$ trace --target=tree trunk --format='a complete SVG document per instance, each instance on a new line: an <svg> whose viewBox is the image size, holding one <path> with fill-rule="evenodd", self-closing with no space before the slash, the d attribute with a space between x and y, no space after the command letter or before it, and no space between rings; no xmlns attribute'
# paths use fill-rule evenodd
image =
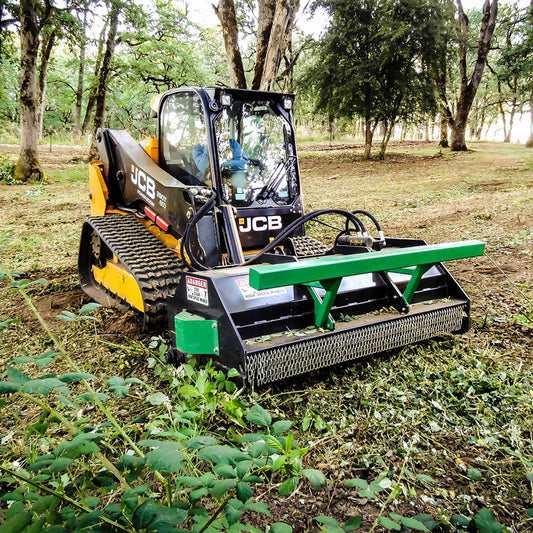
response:
<svg viewBox="0 0 533 533"><path fill-rule="evenodd" d="M451 147L452 151L467 151L466 140L466 123L461 121L456 120L455 125L452 129L451 143Z"/></svg>
<svg viewBox="0 0 533 533"><path fill-rule="evenodd" d="M288 37L292 29L295 15L299 5L299 0L276 0L276 4L275 8L267 51L264 63L263 72L261 77L260 90L268 91L272 90L274 85L282 58L288 43Z"/></svg>
<svg viewBox="0 0 533 533"><path fill-rule="evenodd" d="M238 29L234 0L219 0L218 6L215 7L215 11L221 23L228 67L229 71L230 85L231 87L247 89L247 84L243 64L238 41Z"/></svg>
<svg viewBox="0 0 533 533"><path fill-rule="evenodd" d="M107 89L108 78L111 70L114 51L116 43L116 37L120 7L118 3L112 3L109 17L110 21L109 30L106 42L106 47L101 66L97 93L96 97L95 112L93 128L93 134L91 146L89 153L89 159L92 160L98 158L98 152L96 142L97 130L103 126L105 110L105 104Z"/></svg>
<svg viewBox="0 0 533 533"><path fill-rule="evenodd" d="M269 43L276 4L276 0L258 0L258 5L259 9L258 16L257 45L256 50L256 57L254 73L254 77L252 83L252 90L259 90Z"/></svg>
<svg viewBox="0 0 533 533"><path fill-rule="evenodd" d="M364 155L364 159L366 160L370 159L371 155L372 146L373 138L374 133L376 124L371 122L371 120L367 118L365 121L365 140Z"/></svg>
<svg viewBox="0 0 533 533"><path fill-rule="evenodd" d="M42 178L43 174L38 161L38 110L37 61L39 46L39 28L37 22L36 6L34 0L26 0L20 3L20 22L21 26L20 33L21 74L20 97L20 151L14 174L15 179L23 181Z"/></svg>
<svg viewBox="0 0 533 533"><path fill-rule="evenodd" d="M516 113L517 103L517 98L513 97L511 104L511 110L509 120L509 125L506 137L505 138L504 142L508 143L511 142L512 130L514 122L514 118Z"/></svg>
<svg viewBox="0 0 533 533"><path fill-rule="evenodd" d="M395 126L395 122L393 120L390 124L385 120L384 125L383 131L383 135L380 148L379 159L381 160L385 159L386 150L393 131Z"/></svg>
<svg viewBox="0 0 533 533"><path fill-rule="evenodd" d="M457 5L461 36L460 35L459 56L460 82L460 93L455 116L452 126L452 151L466 151L465 129L471 107L481 80L495 27L498 7L498 1L494 0L490 4L489 0L485 0L479 36L477 56L472 75L469 80L467 74L467 61L466 42L468 34L468 18L464 12L461 0L457 0Z"/></svg>
<svg viewBox="0 0 533 533"><path fill-rule="evenodd" d="M476 134L477 128L477 121L472 121L471 119L469 128L470 138L473 139L474 139Z"/></svg>
<svg viewBox="0 0 533 533"><path fill-rule="evenodd" d="M38 120L39 138L42 138L43 122L45 105L45 101L47 85L47 70L52 49L55 42L56 33L53 29L49 35L43 36L42 40L38 81L39 91L38 96L39 94Z"/></svg>
<svg viewBox="0 0 533 533"><path fill-rule="evenodd" d="M88 99L84 118L81 130L81 136L86 136L87 132L96 100L96 95L98 88L98 81L92 83ZM100 79L100 72L103 56L103 47L105 38L105 34L109 26L110 19L108 15L105 25L100 35L97 55L95 63L94 76L95 80Z"/></svg>
<svg viewBox="0 0 533 533"><path fill-rule="evenodd" d="M83 33L80 44L80 55L78 73L78 80L76 92L75 114L74 121L74 136L79 139L81 135L81 117L83 93L83 88L85 64L86 46L87 42L86 38L87 16L87 10L84 11L83 28Z"/></svg>
<svg viewBox="0 0 533 533"><path fill-rule="evenodd" d="M436 71L436 84L439 96L440 126L440 137L439 146L443 148L449 148L448 135L448 126L453 123L453 118L448 103L446 94L447 76L447 69L446 50L444 49L441 54L440 60L438 64L438 68Z"/></svg>
<svg viewBox="0 0 533 533"><path fill-rule="evenodd" d="M498 105L498 107L503 126L504 140L504 142L507 142L508 134L507 126L506 115L505 111L504 111L502 102L500 101ZM501 94L500 97L501 99Z"/></svg>
<svg viewBox="0 0 533 533"><path fill-rule="evenodd" d="M475 140L478 141L481 139L483 128L485 124L486 116L485 108L482 108L481 113L481 115L479 123L477 129L476 128Z"/></svg>
<svg viewBox="0 0 533 533"><path fill-rule="evenodd" d="M526 147L531 148L533 148L533 90L530 95L529 103L530 105L530 128L529 137L527 141L526 142Z"/></svg>
<svg viewBox="0 0 533 533"><path fill-rule="evenodd" d="M440 137L439 146L443 148L449 148L448 133L449 121L445 116L441 114L440 127Z"/></svg>
<svg viewBox="0 0 533 533"><path fill-rule="evenodd" d="M332 143L332 142L334 138L334 117L333 115L329 115L328 120L329 144L331 147Z"/></svg>

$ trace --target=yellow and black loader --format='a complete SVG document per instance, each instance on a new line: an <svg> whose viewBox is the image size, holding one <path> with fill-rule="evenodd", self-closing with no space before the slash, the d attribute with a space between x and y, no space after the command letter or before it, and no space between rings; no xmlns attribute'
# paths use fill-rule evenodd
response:
<svg viewBox="0 0 533 533"><path fill-rule="evenodd" d="M470 300L441 262L484 254L484 242L474 241L429 245L419 240L385 237L374 215L360 210L323 209L305 214L293 127L293 95L222 88L191 88L174 89L152 100L152 110L158 121L158 137L138 143L124 130L99 129L97 139L101 160L91 163L89 174L91 213L83 225L78 267L84 292L101 304L138 310L146 328L167 328L173 333L169 361L179 363L189 355L209 356L221 369L237 368L245 383L259 385L452 332L462 332L469 328ZM305 234L305 223L330 215L344 220L333 245L328 246Z"/></svg>

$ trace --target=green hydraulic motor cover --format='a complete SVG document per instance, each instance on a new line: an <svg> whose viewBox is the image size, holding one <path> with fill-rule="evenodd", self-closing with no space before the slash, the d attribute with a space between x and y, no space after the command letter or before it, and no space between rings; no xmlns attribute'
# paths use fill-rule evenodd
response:
<svg viewBox="0 0 533 533"><path fill-rule="evenodd" d="M218 325L216 320L209 320L184 310L175 315L176 345L179 350L189 354L194 354L219 355L219 346Z"/></svg>

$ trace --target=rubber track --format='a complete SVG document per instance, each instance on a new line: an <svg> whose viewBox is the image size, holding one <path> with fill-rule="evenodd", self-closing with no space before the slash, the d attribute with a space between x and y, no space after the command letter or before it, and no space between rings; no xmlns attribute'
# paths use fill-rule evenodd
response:
<svg viewBox="0 0 533 533"><path fill-rule="evenodd" d="M89 217L85 220L97 233L103 241L125 267L134 277L141 291L144 305L144 326L160 325L167 320L166 305L166 300L174 294L181 278L181 274L183 265L173 253L135 218L129 215L107 215L103 216Z"/></svg>

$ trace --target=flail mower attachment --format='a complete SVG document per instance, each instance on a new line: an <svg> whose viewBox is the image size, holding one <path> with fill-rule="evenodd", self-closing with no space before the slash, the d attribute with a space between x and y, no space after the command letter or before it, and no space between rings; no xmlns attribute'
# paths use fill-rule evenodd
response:
<svg viewBox="0 0 533 533"><path fill-rule="evenodd" d="M289 261L275 264L199 272L187 275L170 306L175 312L176 345L178 349L189 354L208 354L223 368L237 368L247 383L263 384L388 350L447 333L465 331L469 326L469 299L441 262L481 255L484 249L484 242L471 241L432 245L405 239L389 239L387 248L380 251Z"/></svg>

